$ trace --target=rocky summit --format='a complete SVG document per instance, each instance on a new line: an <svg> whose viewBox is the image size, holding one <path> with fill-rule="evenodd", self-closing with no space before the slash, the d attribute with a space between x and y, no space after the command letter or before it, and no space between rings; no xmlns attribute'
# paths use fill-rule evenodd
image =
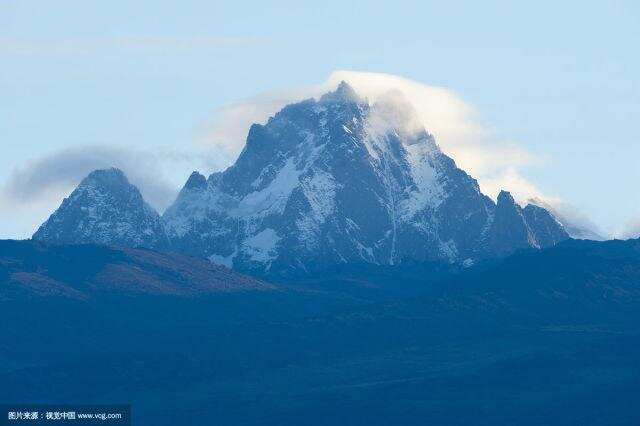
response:
<svg viewBox="0 0 640 426"><path fill-rule="evenodd" d="M57 244L81 244L92 243L116 246L135 247L143 247L155 249L167 249L169 245L161 219L156 211L144 201L138 189L128 181L123 172L118 169L113 168L91 172L68 197L64 199L61 205L38 230L32 239Z"/></svg>

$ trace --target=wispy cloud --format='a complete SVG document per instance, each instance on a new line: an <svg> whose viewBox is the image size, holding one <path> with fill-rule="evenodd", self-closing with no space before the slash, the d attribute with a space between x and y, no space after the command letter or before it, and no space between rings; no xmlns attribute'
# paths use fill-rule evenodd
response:
<svg viewBox="0 0 640 426"><path fill-rule="evenodd" d="M614 236L617 238L623 239L640 238L640 213L638 215L628 220L622 228L615 232Z"/></svg>
<svg viewBox="0 0 640 426"><path fill-rule="evenodd" d="M124 37L117 37L82 39L43 40L29 40L13 38L0 38L0 54L32 56L39 55L84 55L111 50L131 52L160 52L201 49L214 49L226 47L236 47L261 45L269 42L268 39L249 37L214 37L210 36L196 37L129 36Z"/></svg>

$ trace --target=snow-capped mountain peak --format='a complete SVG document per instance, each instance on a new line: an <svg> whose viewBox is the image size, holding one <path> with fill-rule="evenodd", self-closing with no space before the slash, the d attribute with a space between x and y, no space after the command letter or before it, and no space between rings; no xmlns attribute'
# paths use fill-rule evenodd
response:
<svg viewBox="0 0 640 426"><path fill-rule="evenodd" d="M143 199L138 189L131 185L122 171L115 168L92 171L64 201L61 205L39 229L34 235L33 239L60 244L75 243L97 243L111 245L156 248L167 248L169 243L159 216Z"/></svg>
<svg viewBox="0 0 640 426"><path fill-rule="evenodd" d="M522 246L521 230L508 230L516 222L498 206L512 204L525 225L525 246L538 247L538 243L521 210L509 196L501 195L498 205L481 193L476 181L456 166L453 160L441 152L435 140L417 120L412 108L399 94L392 92L373 103L363 99L347 83L341 82L337 89L322 96L286 106L263 125L252 125L246 145L235 164L225 171L210 176L206 190L183 192L164 215L167 231L175 247L246 271L307 270L344 262L367 262L379 264L394 264L409 260L440 260L455 262L507 253Z"/></svg>

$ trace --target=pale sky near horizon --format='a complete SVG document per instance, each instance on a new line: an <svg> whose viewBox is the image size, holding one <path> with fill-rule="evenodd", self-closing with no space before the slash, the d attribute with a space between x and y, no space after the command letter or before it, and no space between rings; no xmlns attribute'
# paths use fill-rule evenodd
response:
<svg viewBox="0 0 640 426"><path fill-rule="evenodd" d="M58 175L65 175L69 163L57 162L70 149L102 155L94 146L114 146L144 151L176 148L175 158L192 148L201 130L220 107L267 92L321 84L336 70L354 70L390 74L451 90L472 107L485 127L502 140L511 141L540 160L518 171L543 192L572 204L607 232L615 232L640 215L640 129L637 124L640 108L640 56L640 4L632 1L450 2L360 2L326 1L322 2L112 1L108 2L0 0L0 190L6 192L11 177L44 159ZM0 238L27 237L47 214L43 206L57 205L62 195L48 191L28 197L5 196L0 206ZM223 154L212 148L194 162L212 170L224 163Z"/></svg>

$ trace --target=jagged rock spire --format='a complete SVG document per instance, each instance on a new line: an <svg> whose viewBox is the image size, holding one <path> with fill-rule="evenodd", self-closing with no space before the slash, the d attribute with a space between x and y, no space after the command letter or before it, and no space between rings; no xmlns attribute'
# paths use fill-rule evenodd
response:
<svg viewBox="0 0 640 426"><path fill-rule="evenodd" d="M321 103L342 102L354 102L358 103L362 102L362 98L358 95L351 85L350 85L345 81L341 81L337 87L335 91L327 93L321 96L320 101Z"/></svg>

